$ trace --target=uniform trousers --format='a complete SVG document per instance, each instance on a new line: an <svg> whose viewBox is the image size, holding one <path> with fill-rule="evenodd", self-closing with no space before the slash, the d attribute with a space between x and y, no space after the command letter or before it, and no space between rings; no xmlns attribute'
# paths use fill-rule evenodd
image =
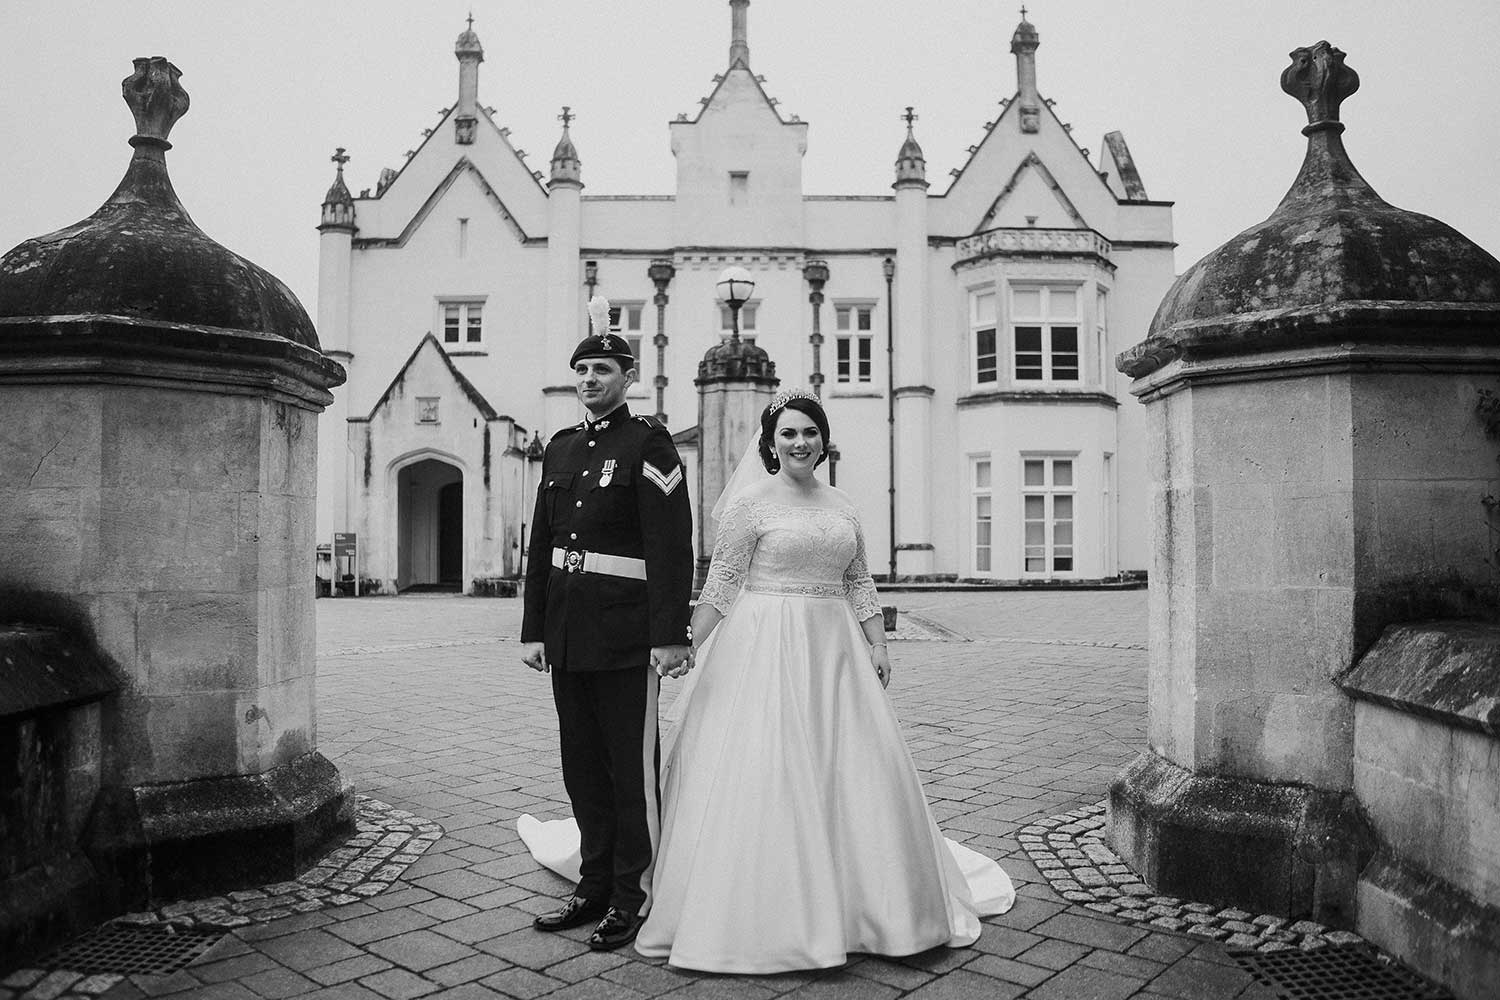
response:
<svg viewBox="0 0 1500 1000"><path fill-rule="evenodd" d="M580 880L575 894L589 900L607 899L610 905L627 912L644 915L649 910L652 873L660 832L658 699L660 678L649 666L603 671L570 671L554 668L551 675L559 723L563 778L580 832L581 848Z"/></svg>

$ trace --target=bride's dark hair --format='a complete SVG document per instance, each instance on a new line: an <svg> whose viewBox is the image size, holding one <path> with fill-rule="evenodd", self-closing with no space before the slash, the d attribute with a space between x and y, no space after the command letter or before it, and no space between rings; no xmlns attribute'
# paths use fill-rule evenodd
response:
<svg viewBox="0 0 1500 1000"><path fill-rule="evenodd" d="M777 398L761 413L761 432L759 438L759 454L764 467L770 473L775 474L780 468L773 441L777 422L783 410L795 410L808 416L816 425L822 439L822 448L815 467L827 460L830 431L827 416L817 399L807 395L796 395L784 400Z"/></svg>

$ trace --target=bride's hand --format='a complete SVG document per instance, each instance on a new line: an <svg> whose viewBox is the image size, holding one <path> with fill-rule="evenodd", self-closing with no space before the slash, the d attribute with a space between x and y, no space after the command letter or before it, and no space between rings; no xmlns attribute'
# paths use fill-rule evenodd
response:
<svg viewBox="0 0 1500 1000"><path fill-rule="evenodd" d="M892 670L887 648L883 642L871 647L871 656L872 664L883 687L888 687L891 678Z"/></svg>

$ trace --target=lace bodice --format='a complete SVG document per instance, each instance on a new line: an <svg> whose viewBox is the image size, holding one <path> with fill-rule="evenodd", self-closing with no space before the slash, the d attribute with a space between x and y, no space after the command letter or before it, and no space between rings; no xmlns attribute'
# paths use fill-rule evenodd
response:
<svg viewBox="0 0 1500 1000"><path fill-rule="evenodd" d="M754 592L848 599L857 620L862 622L881 612L878 596L868 568L862 532L855 512L844 507L807 507L766 500L739 499L729 505L720 523L711 564L699 599L726 614L742 588Z"/></svg>

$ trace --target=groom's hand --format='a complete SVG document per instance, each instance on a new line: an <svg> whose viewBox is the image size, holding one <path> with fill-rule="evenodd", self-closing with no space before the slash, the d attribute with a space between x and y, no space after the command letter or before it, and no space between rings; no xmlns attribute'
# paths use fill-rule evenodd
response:
<svg viewBox="0 0 1500 1000"><path fill-rule="evenodd" d="M680 677L686 674L691 667L691 647L687 645L673 645L675 646L653 647L650 654L651 667L661 676Z"/></svg>
<svg viewBox="0 0 1500 1000"><path fill-rule="evenodd" d="M544 673L549 672L549 667L545 660L545 644L540 642L523 643L523 662L534 670Z"/></svg>

